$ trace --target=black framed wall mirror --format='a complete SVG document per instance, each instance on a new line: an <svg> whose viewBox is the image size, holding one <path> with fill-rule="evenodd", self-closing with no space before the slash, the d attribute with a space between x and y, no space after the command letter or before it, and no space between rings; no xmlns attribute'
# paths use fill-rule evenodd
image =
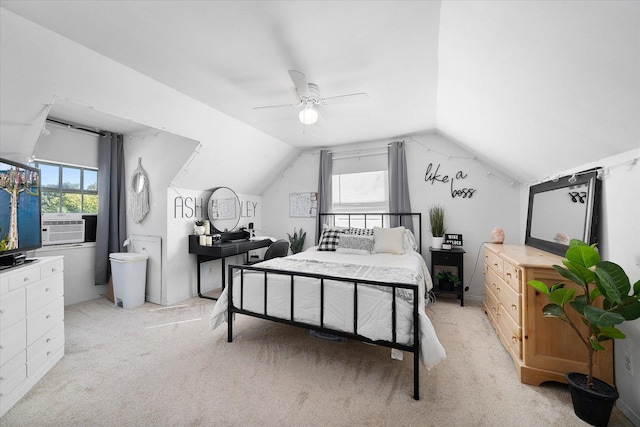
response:
<svg viewBox="0 0 640 427"><path fill-rule="evenodd" d="M599 232L598 223L601 206L601 181L597 177L599 168L581 172L554 180L535 185L530 187L525 245L535 247L555 254L564 256L571 239L579 239L589 244L598 243Z"/></svg>
<svg viewBox="0 0 640 427"><path fill-rule="evenodd" d="M239 223L241 211L240 200L236 193L231 189L227 187L217 187L213 189L208 202L208 216L214 231L220 233L233 231Z"/></svg>

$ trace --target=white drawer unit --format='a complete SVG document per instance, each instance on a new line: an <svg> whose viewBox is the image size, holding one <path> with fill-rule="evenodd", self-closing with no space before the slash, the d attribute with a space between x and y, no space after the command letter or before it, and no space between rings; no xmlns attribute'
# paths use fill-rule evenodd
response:
<svg viewBox="0 0 640 427"><path fill-rule="evenodd" d="M64 355L64 259L60 256L44 257L17 267L0 272L0 418L30 390Z"/></svg>

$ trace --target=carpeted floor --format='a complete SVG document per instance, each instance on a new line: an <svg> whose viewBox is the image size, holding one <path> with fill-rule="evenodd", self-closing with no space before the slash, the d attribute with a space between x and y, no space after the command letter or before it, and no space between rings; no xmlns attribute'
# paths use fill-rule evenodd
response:
<svg viewBox="0 0 640 427"><path fill-rule="evenodd" d="M235 323L233 343L226 343L226 327L209 330L208 320L214 301L195 298L174 307L162 307L148 303L130 310L115 307L105 298L65 307L66 355L35 387L0 420L1 426L328 426L511 426L585 426L574 414L566 385L549 383L539 387L523 385L518 380L510 357L502 347L479 304L472 302L461 308L457 300L441 300L426 310L449 357L431 371L420 369L421 401L412 400L412 356L407 354L402 362L391 359L389 349L351 341L344 343L312 338L307 330L238 315ZM610 426L628 426L632 424L615 407Z"/></svg>

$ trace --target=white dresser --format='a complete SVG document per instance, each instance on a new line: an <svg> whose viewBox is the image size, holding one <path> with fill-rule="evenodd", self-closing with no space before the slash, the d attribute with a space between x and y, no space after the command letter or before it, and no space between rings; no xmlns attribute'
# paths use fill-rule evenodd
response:
<svg viewBox="0 0 640 427"><path fill-rule="evenodd" d="M64 281L63 274L64 262L62 256L39 258L35 261L0 272L0 418L30 390L64 355Z"/></svg>

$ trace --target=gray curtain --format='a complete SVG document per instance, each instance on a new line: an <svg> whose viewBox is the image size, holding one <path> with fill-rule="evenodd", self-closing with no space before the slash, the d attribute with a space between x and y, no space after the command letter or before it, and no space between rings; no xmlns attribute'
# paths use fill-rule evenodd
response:
<svg viewBox="0 0 640 427"><path fill-rule="evenodd" d="M328 222L328 218L322 219L319 214L331 212L332 206L332 155L330 151L326 150L321 150L320 155L319 175L318 184L318 203L316 237L316 244L318 243L320 238L323 224Z"/></svg>
<svg viewBox="0 0 640 427"><path fill-rule="evenodd" d="M110 273L109 254L116 252L125 252L123 243L126 238L126 183L124 165L123 135L107 133L98 145L98 207L96 240L95 285L108 284Z"/></svg>
<svg viewBox="0 0 640 427"><path fill-rule="evenodd" d="M394 142L388 145L388 166L389 188L389 208L391 213L411 213L410 199L408 185L407 170L405 150L405 142ZM392 216L390 220L390 226L395 227L401 225L409 229L413 232L413 222L411 216L404 216L400 217Z"/></svg>

